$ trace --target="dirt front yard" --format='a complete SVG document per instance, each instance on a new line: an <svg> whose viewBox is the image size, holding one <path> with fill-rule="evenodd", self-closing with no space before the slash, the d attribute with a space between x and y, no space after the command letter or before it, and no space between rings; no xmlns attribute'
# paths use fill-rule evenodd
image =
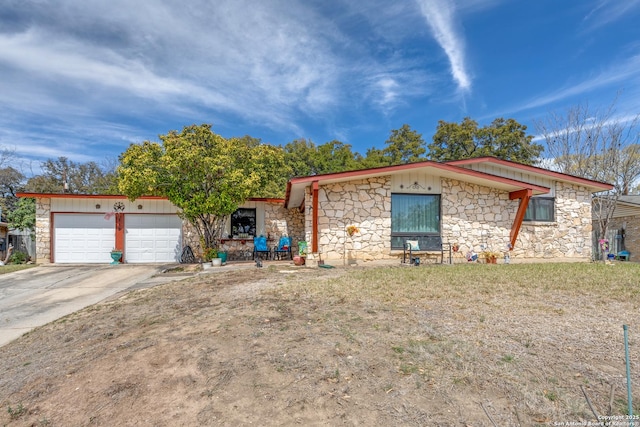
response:
<svg viewBox="0 0 640 427"><path fill-rule="evenodd" d="M640 346L638 324L640 309L640 267L632 263L619 263L615 265L592 264L479 265L316 269L276 266L198 276L150 289L136 291L94 306L33 331L0 349L0 425L21 426L175 426L300 425L529 426L595 422L595 415L623 417L627 408L623 324L629 325L632 385L640 385Z"/></svg>

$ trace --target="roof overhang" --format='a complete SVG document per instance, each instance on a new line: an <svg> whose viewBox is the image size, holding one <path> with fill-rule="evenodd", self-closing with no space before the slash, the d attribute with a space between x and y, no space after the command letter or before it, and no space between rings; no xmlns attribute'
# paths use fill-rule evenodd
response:
<svg viewBox="0 0 640 427"><path fill-rule="evenodd" d="M601 182L579 177L554 171L542 168L518 163L500 159L493 157L481 157L477 158L467 159L446 162L446 164L465 167L470 165L486 163L498 166L503 170L524 173L529 175L547 179L551 179L581 185L588 188L592 193L611 190L613 189L613 185Z"/></svg>
<svg viewBox="0 0 640 427"><path fill-rule="evenodd" d="M19 197L24 198L49 198L72 199L127 199L127 196L122 195L104 194L86 194L64 193L40 193L23 192L15 194ZM278 198L250 198L246 201L277 203L284 203L284 199ZM142 196L135 200L168 200L166 197L158 196Z"/></svg>
<svg viewBox="0 0 640 427"><path fill-rule="evenodd" d="M104 198L113 199L127 199L127 197L123 195L92 194L59 193L42 193L22 192L20 193L16 193L16 196L23 198L51 198L74 199L106 199ZM158 196L142 196L137 199L144 200L167 200L167 198Z"/></svg>
<svg viewBox="0 0 640 427"><path fill-rule="evenodd" d="M502 190L510 192L526 189L531 189L534 195L549 193L550 188L489 174L445 163L439 163L431 161L425 161L416 163L328 174L294 178L288 182L285 198L285 208L291 208L300 207L304 201L305 189L315 182L321 185L326 185L358 179L365 179L374 177L395 175L410 171L420 171L446 178L455 179Z"/></svg>

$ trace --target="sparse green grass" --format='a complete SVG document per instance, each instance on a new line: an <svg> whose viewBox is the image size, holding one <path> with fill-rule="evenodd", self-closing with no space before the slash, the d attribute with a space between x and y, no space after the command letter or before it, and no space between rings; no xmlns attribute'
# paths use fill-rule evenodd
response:
<svg viewBox="0 0 640 427"><path fill-rule="evenodd" d="M21 404L23 403L19 403L15 408L11 406L8 407L7 411L13 421L19 418L26 413L26 408Z"/></svg>
<svg viewBox="0 0 640 427"><path fill-rule="evenodd" d="M8 265L0 266L0 274L4 274L13 272L27 269L36 267L36 265L34 264L12 264Z"/></svg>
<svg viewBox="0 0 640 427"><path fill-rule="evenodd" d="M447 266L423 266L416 268L388 267L355 269L344 275L316 280L288 283L270 291L279 299L292 302L311 301L316 305L331 307L329 318L349 343L366 343L369 331L384 333L392 339L386 347L399 376L415 378L416 384L437 384L459 390L477 385L478 379L489 377L509 394L525 396L549 411L561 404L571 414L581 414L585 404L580 394L566 392L567 383L573 383L575 378L562 376L562 390L556 377L547 377L547 381L519 382L520 369L540 369L539 359L548 357L554 350L542 339L544 331L492 340L496 327L504 328L505 324L499 321L502 313L512 317L515 313L538 322L538 328L549 325L549 332L572 316L578 300L582 310L605 310L612 304L640 301L640 263L617 263L613 265L598 263L539 263L490 266L478 264ZM402 319L404 327L383 322L374 313L384 313L396 319ZM482 337L472 340L454 331L456 326L469 328L469 336ZM366 316L353 316L354 307L366 308L360 312L371 315L373 321L369 324ZM384 392L400 385L386 386ZM557 375L565 375L564 371L552 371ZM510 333L510 329L502 329L500 333ZM450 316L445 322L442 316Z"/></svg>
<svg viewBox="0 0 640 427"><path fill-rule="evenodd" d="M504 355L501 359L502 362L505 363L510 363L514 361L514 356L512 355Z"/></svg>
<svg viewBox="0 0 640 427"><path fill-rule="evenodd" d="M617 263L613 265L598 263L540 263L536 264L514 264L491 267L479 264L447 266L426 266L415 268L391 268L387 267L363 269L341 277L325 281L307 281L303 292L308 296L324 297L338 304L361 302L381 303L395 307L420 304L440 300L462 300L480 297L488 298L498 293L504 296L529 297L548 292L561 292L567 296L590 294L610 300L626 301L640 296L640 263ZM285 284L275 291L285 295L293 289L300 291L296 284ZM565 311L561 308L549 308L550 315L562 315Z"/></svg>
<svg viewBox="0 0 640 427"><path fill-rule="evenodd" d="M63 423L57 420L80 406L70 400L65 411L44 413L31 408L55 408L56 394L39 394L43 383L27 382L40 369L52 378L45 384L53 389L67 383L70 372L78 383L95 376L96 368L111 375L115 355L122 360L122 379L136 374L151 362L175 371L175 378L185 378L191 393L183 397L206 410L221 396L248 396L242 403L234 399L233 406L215 402L221 417L242 411L263 416L264 399L273 400L268 407L293 408L303 419L316 417L317 402L326 408L330 424L354 424L375 413L380 425L470 425L489 424L478 402L502 402L486 408L499 425L545 425L554 420L580 420L591 415L579 387L586 383L591 401L603 412L610 401L610 391L614 385L614 415L626 409L620 323L632 324L640 307L640 264L548 264L424 266L412 269L393 266L326 270L299 269L295 275L281 275L281 268L248 270L199 277L186 286L181 282L133 292L98 309L87 309L33 333L14 356L0 383L1 396L23 384L23 393L4 397L3 407L13 406L10 413L0 412L0 424L45 425L79 425L86 423L87 413L77 414L80 421ZM113 408L120 424L127 424L122 411L144 409L151 420L154 408L123 398L116 408L112 393L93 393L91 407ZM182 397L163 382L145 389L144 399L166 399L168 406ZM105 423L105 414L94 418L95 424ZM264 278L259 291L251 290ZM295 424L290 417L280 424ZM198 425L194 419L181 424ZM28 410L15 406L20 401Z"/></svg>

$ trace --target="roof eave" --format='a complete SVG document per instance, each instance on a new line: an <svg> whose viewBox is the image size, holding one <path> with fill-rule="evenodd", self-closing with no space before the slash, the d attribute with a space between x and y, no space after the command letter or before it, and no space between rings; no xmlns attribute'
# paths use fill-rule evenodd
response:
<svg viewBox="0 0 640 427"><path fill-rule="evenodd" d="M475 158L451 161L446 162L446 164L455 165L464 165L484 163L491 163L514 168L529 172L554 178L559 180L576 183L592 189L596 192L612 190L614 186L608 183L606 183L550 170L538 167L505 160L489 156Z"/></svg>
<svg viewBox="0 0 640 427"><path fill-rule="evenodd" d="M549 188L525 182L486 173L446 163L441 163L430 161L391 166L319 175L295 178L290 179L287 184L287 190L285 198L285 205L288 209L290 200L294 187L300 187L305 188L314 182L325 183L332 181L339 182L368 177L373 176L383 176L409 170L425 168L432 168L443 171L510 185L523 189L531 189L537 194L545 194L549 192Z"/></svg>

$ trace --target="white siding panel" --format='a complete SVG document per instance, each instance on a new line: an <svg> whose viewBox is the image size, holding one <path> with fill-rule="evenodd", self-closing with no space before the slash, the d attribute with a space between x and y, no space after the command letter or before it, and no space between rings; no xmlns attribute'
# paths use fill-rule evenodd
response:
<svg viewBox="0 0 640 427"><path fill-rule="evenodd" d="M441 181L439 176L427 174L422 172L411 171L400 174L392 175L391 182L392 191L395 193L407 193L430 194L441 194Z"/></svg>
<svg viewBox="0 0 640 427"><path fill-rule="evenodd" d="M119 198L52 198L51 212L95 213L104 214L113 211L114 204L121 203L125 206L124 213L141 213L148 214L152 213L159 214L175 214L178 209L167 200L151 199L145 199L137 200L132 202L128 200ZM141 209L137 208L141 205Z"/></svg>
<svg viewBox="0 0 640 427"><path fill-rule="evenodd" d="M510 168L504 168L491 164L482 163L478 164L463 165L462 167L473 170L515 180L549 188L550 188L550 192L541 196L545 197L555 197L555 182L553 179L547 178L537 175L527 173Z"/></svg>
<svg viewBox="0 0 640 427"><path fill-rule="evenodd" d="M110 252L115 245L115 218L105 219L103 215L75 214L63 214L59 213L54 215L54 262L59 263L107 263L111 262Z"/></svg>

